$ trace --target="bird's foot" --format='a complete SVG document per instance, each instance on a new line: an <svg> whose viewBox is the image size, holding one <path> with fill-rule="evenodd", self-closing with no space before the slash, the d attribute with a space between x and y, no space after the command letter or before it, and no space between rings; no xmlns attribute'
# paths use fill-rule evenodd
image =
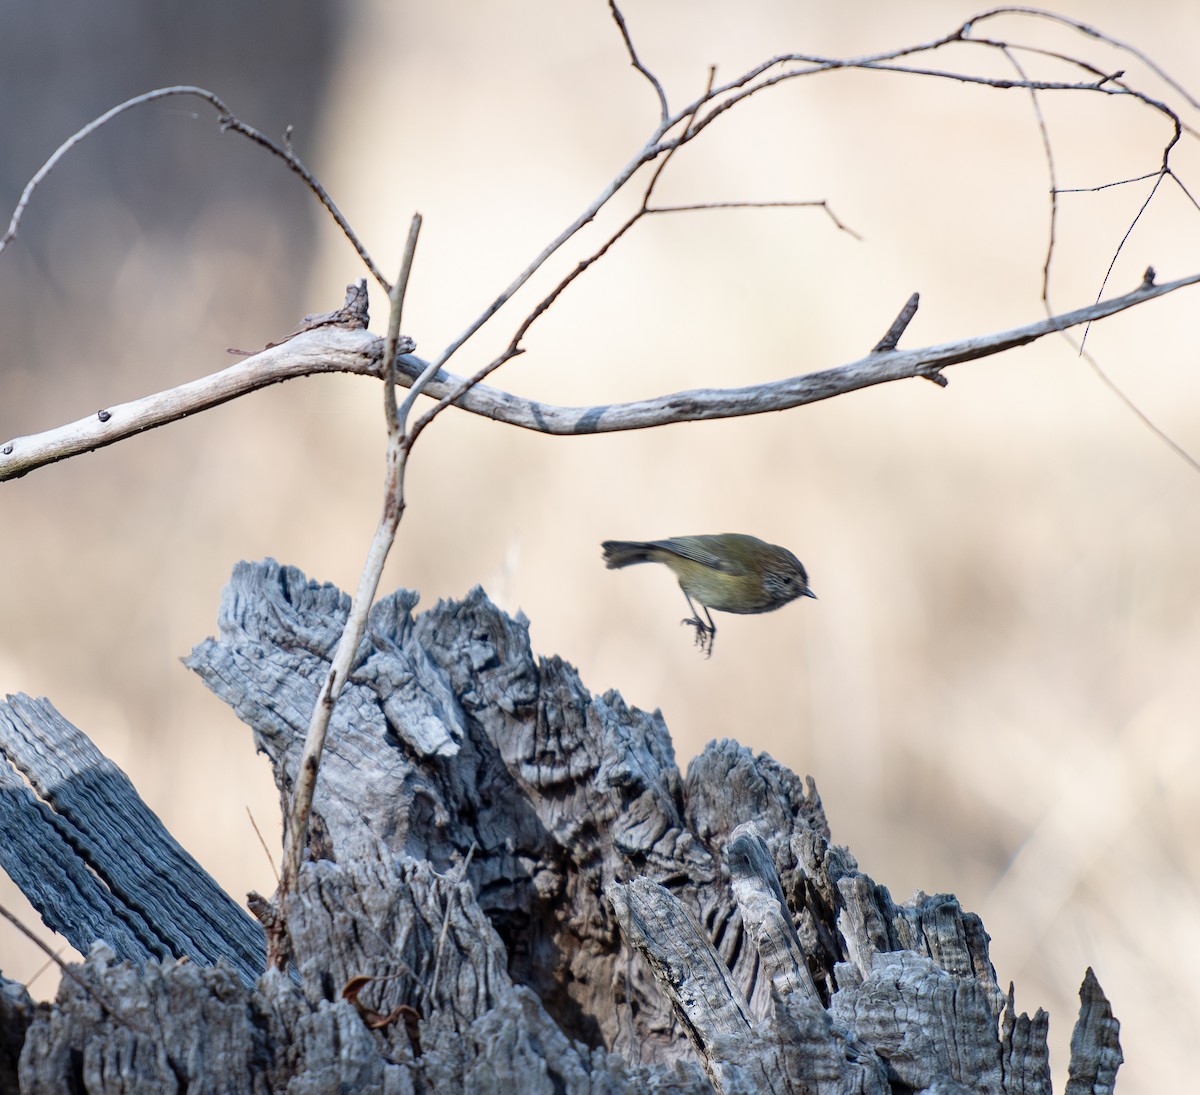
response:
<svg viewBox="0 0 1200 1095"><path fill-rule="evenodd" d="M711 657L716 629L708 624L697 616L682 619L681 626L689 626L695 629L694 642L707 657Z"/></svg>

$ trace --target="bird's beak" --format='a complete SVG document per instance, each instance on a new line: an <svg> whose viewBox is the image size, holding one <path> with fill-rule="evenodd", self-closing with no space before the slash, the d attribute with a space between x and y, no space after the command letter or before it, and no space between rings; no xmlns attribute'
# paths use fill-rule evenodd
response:
<svg viewBox="0 0 1200 1095"><path fill-rule="evenodd" d="M806 596L814 599L818 599L816 594L810 589L806 587L803 591L802 596Z"/></svg>

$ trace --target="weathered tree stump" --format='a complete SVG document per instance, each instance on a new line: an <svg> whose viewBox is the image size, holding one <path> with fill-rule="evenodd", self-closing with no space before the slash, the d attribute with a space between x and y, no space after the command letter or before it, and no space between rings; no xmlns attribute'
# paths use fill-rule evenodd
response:
<svg viewBox="0 0 1200 1095"><path fill-rule="evenodd" d="M816 789L770 759L728 741L713 743L680 776L662 717L629 708L615 692L593 697L565 661L531 655L525 619L505 616L479 590L415 616L416 595L402 590L378 603L331 724L315 801L308 859L287 910L296 976L262 971L261 928L218 889L162 829L118 770L47 703L14 696L0 711L0 747L10 763L0 775L6 844L0 858L50 924L89 956L52 1005L34 1007L17 987L0 996L0 1088L12 1091L18 1052L20 1092L506 1092L804 1092L809 1093L1050 1092L1045 1013L1026 1017L996 982L981 921L945 894L896 905L831 838ZM221 601L220 637L200 644L186 662L251 728L273 765L282 800L289 794L313 703L349 607L345 594L272 562L238 565ZM1088 970L1067 1092L1110 1091L1121 1059L1115 1019Z"/></svg>

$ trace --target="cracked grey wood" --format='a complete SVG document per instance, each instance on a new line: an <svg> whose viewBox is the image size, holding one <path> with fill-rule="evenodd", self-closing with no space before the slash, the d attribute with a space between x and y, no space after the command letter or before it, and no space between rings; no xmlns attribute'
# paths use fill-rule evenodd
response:
<svg viewBox="0 0 1200 1095"><path fill-rule="evenodd" d="M1081 1004L1079 1018L1072 1035L1069 1076L1064 1095L1102 1095L1113 1090L1117 1071L1124 1058L1119 1044L1119 1025L1092 969L1088 967L1079 993Z"/></svg>
<svg viewBox="0 0 1200 1095"><path fill-rule="evenodd" d="M48 926L64 935L82 953L97 938L104 938L119 956L131 958L187 956L208 965L223 957L249 983L263 970L263 933L260 926L225 893L169 833L139 797L126 776L47 701L17 695L0 704L0 752L8 763L0 765L0 816L7 839L0 843L0 864L39 909Z"/></svg>
<svg viewBox="0 0 1200 1095"><path fill-rule="evenodd" d="M508 618L477 591L414 616L416 596L403 590L377 604L333 720L319 783L307 861L291 904L291 936L300 983L270 972L249 987L226 967L151 960L154 950L120 963L101 945L83 968L99 998L65 980L57 1004L34 1015L21 1056L22 1091L58 1091L85 1078L99 1092L177 1090L185 1078L220 1091L555 1092L849 1092L1050 1092L1045 1015L1017 1015L1013 995L997 985L982 924L948 895L922 896L898 907L832 839L816 789L774 761L727 740L713 743L680 775L662 717L628 707L616 692L593 696L564 660L533 657L524 618ZM238 565L222 599L218 637L201 643L186 661L246 721L273 765L281 796L290 793L310 710L349 605L346 595L271 562ZM1093 977L1073 1046L1072 1075L1108 1091L1119 1059L1115 1022ZM381 1021L369 1026L341 990L354 977L367 977L357 1001ZM90 911L85 930L107 940L104 913ZM416 1041L394 1010L401 1004L416 1010ZM156 933L178 911L164 905L149 916ZM38 814L36 799L11 816Z"/></svg>

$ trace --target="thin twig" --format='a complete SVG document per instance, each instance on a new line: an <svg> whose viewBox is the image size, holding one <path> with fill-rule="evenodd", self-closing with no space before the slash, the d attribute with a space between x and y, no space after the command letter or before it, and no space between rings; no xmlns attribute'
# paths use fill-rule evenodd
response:
<svg viewBox="0 0 1200 1095"><path fill-rule="evenodd" d="M1013 14L1048 20L1073 29L1089 38L1104 42L1136 59L1161 79L1174 91L1187 101L1190 106L1200 109L1200 101L1188 92L1184 86L1172 77L1146 54L1129 44L1099 30L1093 26L1052 11L1022 6L1000 6L976 15L970 20L968 27L1000 16Z"/></svg>
<svg viewBox="0 0 1200 1095"><path fill-rule="evenodd" d="M694 136L694 122L700 106L711 94L716 69L710 66L705 94L684 118L683 136L663 146L665 150L651 174L644 190L640 206L593 254L578 263L537 305L523 320L503 352L461 383L459 388L445 396L415 423L409 437L410 446L429 424L459 397L476 386L510 360L524 352L520 344L531 327L557 300L573 282L603 257L641 218L651 213L650 199L660 179L677 151ZM448 354L444 354L429 367L436 373ZM680 119L672 119L669 124L674 127Z"/></svg>
<svg viewBox="0 0 1200 1095"><path fill-rule="evenodd" d="M1029 94L1047 167L1050 203L1047 245L1042 272L1042 299L1047 315L1052 314L1049 293L1050 274L1057 233L1058 215L1058 195L1057 176L1052 144L1041 105L1039 91L1030 87ZM1026 79L1028 75L1010 48L1000 45L1000 50L1021 78Z"/></svg>
<svg viewBox="0 0 1200 1095"><path fill-rule="evenodd" d="M658 96L660 107L661 117L664 122L668 119L670 113L666 93L660 81L640 60L635 49L623 15L614 0L609 0L610 10L619 29L623 41L630 58L632 66L648 80Z"/></svg>
<svg viewBox="0 0 1200 1095"><path fill-rule="evenodd" d="M280 969L287 965L287 901L297 878L329 722L365 630L385 563L404 509L403 484L407 451L403 444L403 414L397 410L394 390L397 354L401 344L400 326L404 301L422 220L419 212L413 218L398 278L391 291L389 328L385 344L383 367L385 416L388 433L383 511L373 537L340 640L313 709L285 827L284 865L279 887L281 912L269 942L269 957Z"/></svg>
<svg viewBox="0 0 1200 1095"><path fill-rule="evenodd" d="M396 367L404 302L418 238L423 221L420 212L413 215L395 291L392 295L388 334L384 350L385 374L383 378L385 386L384 395L385 420L389 437L398 436L402 431L407 412L398 412L395 395Z"/></svg>
<svg viewBox="0 0 1200 1095"><path fill-rule="evenodd" d="M1158 191L1165 175L1160 173L1151 189L1123 234L1111 258L1097 293L1097 301L1105 290L1119 257L1138 223L1148 208L1153 198ZM1086 327L1079 346L1081 354L1087 340L1088 330Z"/></svg>
<svg viewBox="0 0 1200 1095"><path fill-rule="evenodd" d="M1046 254L1043 265L1041 298L1047 317L1053 314L1050 287L1051 268L1056 242L1060 194L1071 192L1059 188L1053 148L1038 91L1031 87L1030 95L1048 172L1050 207ZM1091 323L1084 326L1083 338L1078 342L1065 330L1059 333L1087 363L1096 376L1142 425L1194 470L1200 471L1200 463L1150 418L1101 366L1099 362L1085 347ZM1165 175L1175 175L1165 163L1170 150L1170 145L1164 152L1164 165L1157 172L1088 189L1093 191L1155 177L1154 186L1131 223L1110 262L1097 297L1101 296L1114 267L1117 258ZM1027 73L1009 46L997 42L996 47L1008 60L1022 80L1027 80ZM1090 32L1091 28L1068 22L1082 31ZM1153 284L1153 279L1148 270L1145 284ZM1042 14L1025 9L1024 14ZM1073 61L1056 55L1061 60Z"/></svg>
<svg viewBox="0 0 1200 1095"><path fill-rule="evenodd" d="M1200 460L1189 452L1150 418L1101 366L1098 361L1081 343L1077 345L1070 338L1069 340L1097 377L1140 423L1147 429L1163 444L1173 452L1196 472L1200 472Z"/></svg>
<svg viewBox="0 0 1200 1095"><path fill-rule="evenodd" d="M1070 188L1066 187L1056 188L1056 194L1085 194L1096 193L1116 187L1124 186L1150 179L1162 174L1161 168L1144 174L1124 179L1116 180L1091 186Z"/></svg>
<svg viewBox="0 0 1200 1095"><path fill-rule="evenodd" d="M863 237L847 225L832 211L827 200L808 200L742 201L708 202L662 206L651 206L645 211L649 214L665 214L669 213L732 209L793 208L802 208L813 207L822 209L838 229L861 241Z"/></svg>
<svg viewBox="0 0 1200 1095"><path fill-rule="evenodd" d="M246 811L253 830L262 848L274 875L277 885L281 879L272 854L254 817L248 805Z"/></svg>
<svg viewBox="0 0 1200 1095"><path fill-rule="evenodd" d="M448 894L443 923L436 951L434 971L429 990L428 997L431 1006L436 1006L435 994L439 978L443 953L447 936L452 900L458 888L463 882L475 851L478 844L473 840L453 888Z"/></svg>
<svg viewBox="0 0 1200 1095"><path fill-rule="evenodd" d="M266 149L284 161L305 183L331 215L371 273L385 290L390 292L390 287L361 242L321 184L290 149L290 139L287 147L281 146L233 115L224 102L212 92L196 86L180 85L152 90L134 97L114 107L90 122L61 144L27 184L17 204L5 234L0 240L0 254L16 236L26 208L35 190L66 154L87 137L124 112L141 105L169 97L184 95L195 96L209 103L217 112L221 129L234 131Z"/></svg>
<svg viewBox="0 0 1200 1095"><path fill-rule="evenodd" d="M72 980L88 995L97 1001L110 1015L118 1023L136 1034L151 1035L151 1031L133 1023L122 1015L115 1005L108 1000L69 965L63 962L54 951L23 924L19 918L5 907L0 906L0 915L6 919L47 956L54 964L58 965L62 974Z"/></svg>
<svg viewBox="0 0 1200 1095"><path fill-rule="evenodd" d="M27 991L41 976L45 972L56 964L60 959L65 947L53 952L34 973L24 981L24 986Z"/></svg>

